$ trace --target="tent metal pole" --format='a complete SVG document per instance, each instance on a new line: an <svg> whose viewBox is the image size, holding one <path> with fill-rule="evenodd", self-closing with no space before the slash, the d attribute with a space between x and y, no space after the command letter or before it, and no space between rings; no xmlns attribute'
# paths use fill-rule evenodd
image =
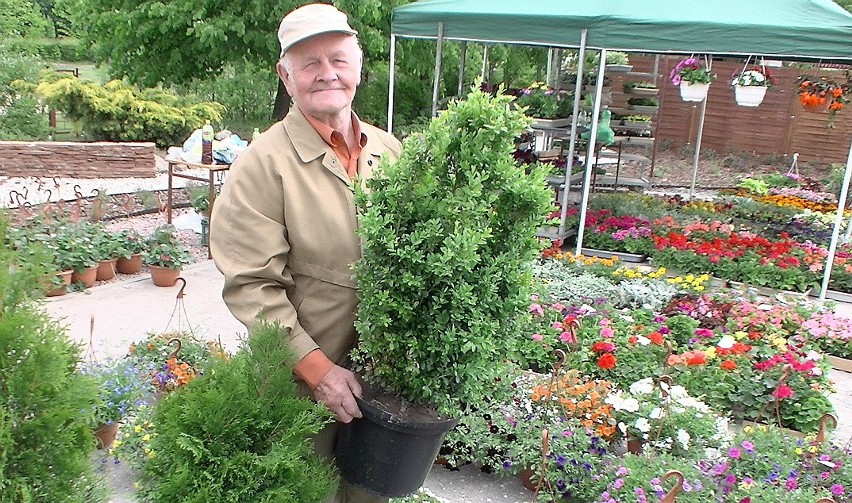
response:
<svg viewBox="0 0 852 503"><path fill-rule="evenodd" d="M433 88L432 103L432 117L435 117L437 114L438 94L440 79L440 77L443 36L443 22L438 22L438 32L436 46L436 53Z"/></svg>
<svg viewBox="0 0 852 503"><path fill-rule="evenodd" d="M838 202L831 242L829 248L824 270L823 279L819 298L820 302L825 300L834 260L835 252L836 252L841 224L844 217L843 213L845 208L845 203L848 196L850 179L852 179L852 144L851 142L845 170L844 178Z"/></svg>
<svg viewBox="0 0 852 503"><path fill-rule="evenodd" d="M461 96L464 83L464 75L466 59L466 54L467 42L462 40L460 47L460 57L457 93L456 95L460 97Z"/></svg>
<svg viewBox="0 0 852 503"><path fill-rule="evenodd" d="M485 79L486 75L486 71L488 58L488 45L483 45L483 55L481 73L480 77L482 81L488 83Z"/></svg>
<svg viewBox="0 0 852 503"><path fill-rule="evenodd" d="M607 49L601 49L595 90L595 94L586 153L583 192L580 208L580 218L577 237L576 250L575 254L580 256L582 249L582 244L585 227L585 221L591 185L591 177L594 167L592 164L592 160L595 154L595 149L598 126L598 118L600 113L602 92L606 61Z"/></svg>
<svg viewBox="0 0 852 503"><path fill-rule="evenodd" d="M706 96L701 103L700 116L693 158L693 171L689 193L689 201L693 200L695 189L698 167L699 157L704 126L707 100Z"/></svg>
<svg viewBox="0 0 852 503"><path fill-rule="evenodd" d="M553 70L554 48L549 47L547 53L546 75L545 82L547 86L553 86L553 81L552 83L551 77Z"/></svg>
<svg viewBox="0 0 852 503"><path fill-rule="evenodd" d="M568 196L569 196L574 155L576 146L577 123L581 98L579 92L582 87L584 57L586 48L587 29L582 29L581 34L575 86L574 101L571 127L570 132L568 152L564 178L564 188L561 200L560 224L558 232L558 237L561 241L565 234L565 227L567 216Z"/></svg>
<svg viewBox="0 0 852 503"><path fill-rule="evenodd" d="M388 107L387 132L391 133L393 124L394 94L395 70L395 43L396 39L395 35L391 35L390 42L389 80L388 101Z"/></svg>

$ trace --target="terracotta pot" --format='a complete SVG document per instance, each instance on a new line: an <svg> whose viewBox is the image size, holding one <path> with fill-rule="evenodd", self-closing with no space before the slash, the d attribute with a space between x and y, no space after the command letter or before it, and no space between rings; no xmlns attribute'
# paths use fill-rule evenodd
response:
<svg viewBox="0 0 852 503"><path fill-rule="evenodd" d="M164 287L169 287L174 286L181 273L181 269L172 269L153 265L149 265L149 269L153 283L157 286Z"/></svg>
<svg viewBox="0 0 852 503"><path fill-rule="evenodd" d="M531 469L526 469L521 471L518 475L522 484L526 489L530 491L535 492L537 484L532 481L532 478L535 472Z"/></svg>
<svg viewBox="0 0 852 503"><path fill-rule="evenodd" d="M96 278L97 281L102 281L111 279L115 277L116 272L117 258L115 259L109 259L100 261L97 269Z"/></svg>
<svg viewBox="0 0 852 503"><path fill-rule="evenodd" d="M57 272L55 275L61 279L62 283L58 286L51 288L44 294L48 297L61 296L67 294L67 287L71 282L72 270Z"/></svg>
<svg viewBox="0 0 852 503"><path fill-rule="evenodd" d="M133 254L128 258L121 257L117 260L116 267L117 272L123 274L135 274L141 272L142 263L141 254Z"/></svg>
<svg viewBox="0 0 852 503"><path fill-rule="evenodd" d="M114 422L108 425L102 424L95 430L94 435L96 437L98 449L106 449L110 448L114 441L118 430L119 424L118 422Z"/></svg>
<svg viewBox="0 0 852 503"><path fill-rule="evenodd" d="M710 84L694 84L685 81L681 81L680 86L680 91L681 97L684 101L699 102L703 101L707 96Z"/></svg>
<svg viewBox="0 0 852 503"><path fill-rule="evenodd" d="M86 288L92 287L96 281L98 266L96 265L78 272L74 271L71 277L71 282L78 282L83 283Z"/></svg>
<svg viewBox="0 0 852 503"><path fill-rule="evenodd" d="M627 440L627 452L634 454L641 454L643 450L643 440L634 438L632 438Z"/></svg>

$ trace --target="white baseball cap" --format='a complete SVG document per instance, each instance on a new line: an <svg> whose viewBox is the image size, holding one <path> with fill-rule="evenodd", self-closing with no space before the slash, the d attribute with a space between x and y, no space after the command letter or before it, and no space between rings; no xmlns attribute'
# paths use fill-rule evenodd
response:
<svg viewBox="0 0 852 503"><path fill-rule="evenodd" d="M278 36L281 47L281 57L291 47L297 43L311 37L325 33L336 32L352 35L356 35L357 31L353 30L348 23L346 14L329 4L316 3L302 6L290 12L283 18L278 31Z"/></svg>

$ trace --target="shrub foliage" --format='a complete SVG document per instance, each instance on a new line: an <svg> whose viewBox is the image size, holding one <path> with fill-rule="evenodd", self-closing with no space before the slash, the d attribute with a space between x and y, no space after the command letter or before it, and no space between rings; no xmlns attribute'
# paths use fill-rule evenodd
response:
<svg viewBox="0 0 852 503"><path fill-rule="evenodd" d="M363 257L356 267L360 302L357 325L361 341L353 357L365 366L367 376L412 401L435 404L442 413L457 414L460 404L474 402L489 394L505 352L504 339L513 319L527 308L530 264L539 249L534 234L552 205L541 171L528 174L513 162L514 140L530 122L519 112L508 108L511 97L472 91L464 101L451 103L446 112L432 122L425 133L411 136L405 141L400 159L395 163L383 162L378 173L365 183L369 191L358 190L356 199L360 212L360 234L363 239Z"/></svg>

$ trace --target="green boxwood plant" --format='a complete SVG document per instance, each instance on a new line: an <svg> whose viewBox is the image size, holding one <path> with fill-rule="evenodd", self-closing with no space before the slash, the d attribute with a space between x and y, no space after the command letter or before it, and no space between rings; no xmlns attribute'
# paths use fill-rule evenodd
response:
<svg viewBox="0 0 852 503"><path fill-rule="evenodd" d="M505 335L516 316L528 308L531 261L540 249L534 235L551 207L551 196L540 169L528 174L513 161L514 139L530 124L528 119L508 106L512 98L472 91L464 101L454 102L420 134L410 136L405 141L400 159L394 163L383 161L376 175L355 193L360 215L360 235L363 240L363 257L356 266L360 303L356 325L361 340L353 355L367 379L414 402L429 403L446 415L457 415L461 404L478 402L487 395L501 371L499 363L505 358Z"/></svg>

